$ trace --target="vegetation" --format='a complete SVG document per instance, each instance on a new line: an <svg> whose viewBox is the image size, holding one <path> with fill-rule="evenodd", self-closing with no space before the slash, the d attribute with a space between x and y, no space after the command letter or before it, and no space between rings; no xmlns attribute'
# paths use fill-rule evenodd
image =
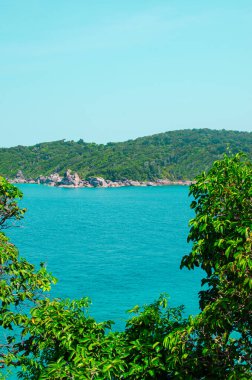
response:
<svg viewBox="0 0 252 380"><path fill-rule="evenodd" d="M56 172L62 175L68 168L79 173L82 179L87 179L93 176L101 176L106 179L115 180L129 179L136 180L154 180L160 178L167 178L172 180L185 179L191 180L203 171L209 169L214 161L220 159L229 144L234 153L243 151L252 159L252 133L221 130L217 131L206 129L196 129L192 130L181 130L168 132L119 143L109 143L105 145L84 142L82 139L77 142L64 140L47 143L43 143L28 147L22 146L6 149L0 149L0 175L13 179L20 169L27 178L36 178L40 175L49 175Z"/></svg>
<svg viewBox="0 0 252 380"><path fill-rule="evenodd" d="M193 242L192 252L182 259L181 267L192 269L196 266L201 266L207 276L202 281L203 290L199 294L200 307L202 311L189 326L187 345L193 337L194 349L189 351L186 361L191 361L191 367L196 369L207 378L226 379L244 379L251 378L252 362L252 202L252 166L240 153L232 157L224 156L223 160L215 162L210 172L199 175L196 184L191 186L191 193L195 199L190 206L195 210L196 217L189 222L191 227L188 240ZM179 334L183 336L183 329Z"/></svg>
<svg viewBox="0 0 252 380"><path fill-rule="evenodd" d="M0 367L4 368L5 365L19 366L22 363L19 361L18 352L28 343L20 330L29 323L30 318L28 313L29 309L26 305L35 305L40 297L42 291L50 290L51 284L56 281L51 275L47 273L42 264L40 270L36 271L33 265L24 260L19 258L17 249L8 239L3 232L0 232L0 325L2 329L0 332L1 339L0 344ZM6 228L16 220L19 220L23 215L26 209L20 209L17 204L17 199L22 198L22 193L15 187L7 182L4 178L0 177L0 225L1 229ZM4 334L4 330L8 332L5 341L3 341Z"/></svg>
<svg viewBox="0 0 252 380"><path fill-rule="evenodd" d="M187 239L193 243L191 253L182 259L181 266L191 269L199 265L206 273L199 296L201 312L194 318L183 319L183 307L170 308L167 303L167 298L164 294L155 302L142 308L137 306L130 311L131 315L124 332L111 332L111 321L97 323L88 313L89 300L85 297L81 300L63 300L43 298L40 290L48 290L53 279L42 266L38 272L24 260L19 259L16 249L1 232L1 263L0 324L4 330L8 332L6 343L0 345L0 358L2 366L23 366L19 378L28 379L165 379L228 379L251 380L252 372L252 291L252 165L243 155L237 154L229 157L225 155L222 160L215 162L208 173L202 173L190 190L194 198L191 205L195 212L195 217L190 222L190 232ZM6 203L6 198L15 212L12 217L20 217L23 211L18 209L15 198L22 195L2 178L0 204ZM0 219L6 218L6 208L1 208ZM31 307L21 308L28 299Z"/></svg>

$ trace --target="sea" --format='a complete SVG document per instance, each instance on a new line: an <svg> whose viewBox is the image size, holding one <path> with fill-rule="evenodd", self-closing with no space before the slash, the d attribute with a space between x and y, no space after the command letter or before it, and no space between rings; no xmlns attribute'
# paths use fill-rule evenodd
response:
<svg viewBox="0 0 252 380"><path fill-rule="evenodd" d="M198 295L202 273L199 269L190 271L185 268L180 271L180 264L182 257L190 252L191 245L187 243L187 236L189 231L188 222L194 215L190 207L189 187L185 186L100 188L61 188L26 184L18 186L25 195L19 205L28 209L18 228L17 226L5 231L18 248L21 256L38 266L42 261L59 282L51 289L50 297L77 299L88 296L92 302L89 313L98 321L112 320L116 323L112 329L122 331L129 316L127 311L136 305L144 305L155 301L161 293L168 293L170 306L185 305L185 316L198 313Z"/></svg>

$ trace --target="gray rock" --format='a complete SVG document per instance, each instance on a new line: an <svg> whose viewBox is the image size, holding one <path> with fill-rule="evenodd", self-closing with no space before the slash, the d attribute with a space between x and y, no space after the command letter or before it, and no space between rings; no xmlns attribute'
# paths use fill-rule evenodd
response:
<svg viewBox="0 0 252 380"><path fill-rule="evenodd" d="M129 180L128 182L130 186L140 186L140 182L138 181Z"/></svg>
<svg viewBox="0 0 252 380"><path fill-rule="evenodd" d="M90 178L89 183L94 187L108 187L108 185L105 179L101 177L92 177L94 178Z"/></svg>
<svg viewBox="0 0 252 380"><path fill-rule="evenodd" d="M71 174L71 170L69 169L68 169L61 180L57 183L59 187L60 186L65 186L78 187L82 182L78 174L77 173Z"/></svg>

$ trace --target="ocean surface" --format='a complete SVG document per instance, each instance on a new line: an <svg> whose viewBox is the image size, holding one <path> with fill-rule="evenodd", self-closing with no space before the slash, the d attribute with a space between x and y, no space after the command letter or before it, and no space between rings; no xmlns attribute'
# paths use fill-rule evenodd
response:
<svg viewBox="0 0 252 380"><path fill-rule="evenodd" d="M50 295L63 298L79 298L88 295L93 302L89 313L99 321L111 319L116 322L115 329L121 330L124 326L127 315L126 311L136 305L142 305L156 300L161 293L169 293L171 306L185 305L185 314L196 314L198 310L197 294L200 289L200 279L202 275L200 270L189 271L179 269L181 258L190 251L190 246L186 241L188 233L188 222L193 216L188 195L188 186L140 187L129 187L102 189L73 189L57 188L35 185L18 185L24 195L22 206L28 208L20 227L7 230L7 234L19 249L21 255L37 265L41 262L45 262L48 270L57 277L58 283L53 288Z"/></svg>

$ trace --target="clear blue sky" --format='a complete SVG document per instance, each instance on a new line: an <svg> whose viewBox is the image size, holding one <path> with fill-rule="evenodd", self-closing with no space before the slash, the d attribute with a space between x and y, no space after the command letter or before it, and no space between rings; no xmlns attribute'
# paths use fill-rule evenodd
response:
<svg viewBox="0 0 252 380"><path fill-rule="evenodd" d="M104 143L110 141L119 141L175 129L200 128L226 129L252 131L252 0L244 0L70 0L0 0L0 121L1 131L0 146L30 145L38 142L62 139L73 140L83 139L89 142Z"/></svg>

